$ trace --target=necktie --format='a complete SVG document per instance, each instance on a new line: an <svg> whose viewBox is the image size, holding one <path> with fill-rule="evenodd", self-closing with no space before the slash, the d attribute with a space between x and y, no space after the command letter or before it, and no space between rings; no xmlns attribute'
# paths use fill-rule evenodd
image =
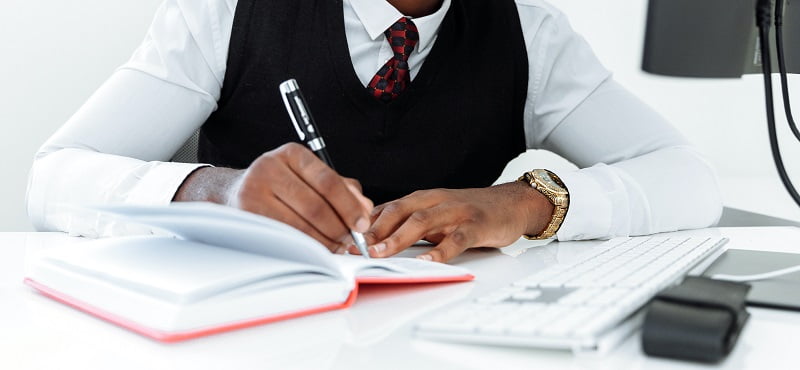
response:
<svg viewBox="0 0 800 370"><path fill-rule="evenodd" d="M388 29L384 33L394 53L393 57L386 62L378 71L367 86L368 92L382 102L387 103L397 98L406 88L410 81L410 76L408 62L408 58L419 40L419 36L417 28L410 19L403 17L396 22Z"/></svg>

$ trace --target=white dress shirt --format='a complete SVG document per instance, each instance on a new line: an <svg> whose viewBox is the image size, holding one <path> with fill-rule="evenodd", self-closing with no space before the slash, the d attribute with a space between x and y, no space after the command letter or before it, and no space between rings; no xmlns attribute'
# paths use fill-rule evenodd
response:
<svg viewBox="0 0 800 370"><path fill-rule="evenodd" d="M529 61L528 95L523 112L527 147L551 150L583 169L558 173L570 191L570 209L557 235L560 240L602 238L711 226L719 217L722 205L713 171L687 141L665 120L615 82L594 55L587 43L571 29L563 14L542 0L516 0ZM60 230L91 236L109 232L97 217L59 211L61 203L98 204L117 202L157 205L169 203L183 180L202 164L166 163L217 107L223 82L236 0L164 0L142 45L127 63L118 69L68 122L49 139L37 153L30 176L27 201L30 219L38 230ZM345 31L354 68L364 86L393 54L382 32L403 15L384 0L344 0ZM452 0L446 0L436 13L415 20L421 39L409 59L412 80L435 43L438 30Z"/></svg>

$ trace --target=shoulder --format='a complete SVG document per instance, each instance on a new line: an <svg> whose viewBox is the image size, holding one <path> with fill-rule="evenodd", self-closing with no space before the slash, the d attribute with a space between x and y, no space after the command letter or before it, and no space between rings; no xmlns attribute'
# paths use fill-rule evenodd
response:
<svg viewBox="0 0 800 370"><path fill-rule="evenodd" d="M548 25L557 29L566 26L568 29L568 24L564 13L548 2L543 0L514 0L516 6L519 14L520 20L523 30L538 29L544 25Z"/></svg>
<svg viewBox="0 0 800 370"><path fill-rule="evenodd" d="M180 17L194 31L198 31L201 29L214 28L221 24L231 23L238 0L165 0L162 6L162 11L173 14Z"/></svg>
<svg viewBox="0 0 800 370"><path fill-rule="evenodd" d="M202 59L210 68L218 84L221 84L225 71L230 38L235 10L239 0L164 0L162 5L151 28L150 35L154 42L158 44L158 50L165 54L162 58L174 58L174 62L188 70L198 70L194 63Z"/></svg>
<svg viewBox="0 0 800 370"><path fill-rule="evenodd" d="M527 11L534 11L546 15L554 16L555 15L560 15L561 13L558 9L546 1L540 0L514 0L515 4L519 9L523 9Z"/></svg>
<svg viewBox="0 0 800 370"><path fill-rule="evenodd" d="M165 0L164 7L173 9L179 12L188 18L203 18L207 19L210 17L221 17L232 16L238 3L238 0Z"/></svg>

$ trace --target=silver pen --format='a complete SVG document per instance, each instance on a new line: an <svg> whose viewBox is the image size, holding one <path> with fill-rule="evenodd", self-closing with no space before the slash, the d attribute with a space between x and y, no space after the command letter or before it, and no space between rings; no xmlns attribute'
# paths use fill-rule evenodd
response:
<svg viewBox="0 0 800 370"><path fill-rule="evenodd" d="M306 102L295 79L290 79L280 84L280 91L288 113L296 131L301 141L306 145L325 163L331 168L334 168L331 158L327 152L325 143L321 135L309 110ZM370 259L365 238L361 233L351 230L351 236L363 257Z"/></svg>

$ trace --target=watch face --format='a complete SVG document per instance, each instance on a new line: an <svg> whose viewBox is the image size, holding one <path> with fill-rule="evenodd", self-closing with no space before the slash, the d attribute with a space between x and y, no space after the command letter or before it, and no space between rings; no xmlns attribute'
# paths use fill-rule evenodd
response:
<svg viewBox="0 0 800 370"><path fill-rule="evenodd" d="M538 170L536 174L540 181L549 189L555 192L561 193L565 192L564 186L560 184L552 177L548 171L542 170Z"/></svg>

